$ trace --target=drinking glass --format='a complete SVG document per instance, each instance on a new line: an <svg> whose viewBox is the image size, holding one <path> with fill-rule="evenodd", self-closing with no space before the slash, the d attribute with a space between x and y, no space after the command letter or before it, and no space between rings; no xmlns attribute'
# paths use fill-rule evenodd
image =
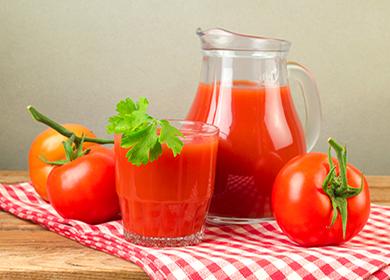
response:
<svg viewBox="0 0 390 280"><path fill-rule="evenodd" d="M170 149L163 143L162 148L162 154L158 159L145 165L136 166L129 162L126 156L128 149L120 147L121 135L115 135L116 185L117 192L119 197L121 208L125 238L135 244L152 247L163 247L192 245L201 241L204 234L204 225L213 191L219 131L217 127L201 122L194 121L172 120L170 124L179 129L184 136L180 137L184 145L180 154L175 157Z"/></svg>

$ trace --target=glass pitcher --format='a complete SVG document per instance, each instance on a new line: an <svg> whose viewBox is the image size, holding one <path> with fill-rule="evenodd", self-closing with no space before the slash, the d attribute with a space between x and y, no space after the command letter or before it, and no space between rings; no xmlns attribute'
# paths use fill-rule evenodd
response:
<svg viewBox="0 0 390 280"><path fill-rule="evenodd" d="M286 57L291 44L284 40L252 36L235 33L221 29L211 29L204 31L198 29L196 34L200 37L203 57L201 77L197 93L187 116L188 120L196 120L213 124L220 128L215 187L208 218L210 222L226 224L255 223L266 218L272 217L271 194L274 178L287 161L294 157L312 149L319 137L321 120L321 107L316 83L310 72L299 64L287 62ZM300 122L291 96L289 83L296 83L303 93L305 108L304 130Z"/></svg>

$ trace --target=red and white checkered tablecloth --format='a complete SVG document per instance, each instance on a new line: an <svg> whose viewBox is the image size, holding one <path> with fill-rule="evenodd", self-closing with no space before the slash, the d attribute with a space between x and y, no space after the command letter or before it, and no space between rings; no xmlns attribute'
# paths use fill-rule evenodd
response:
<svg viewBox="0 0 390 280"><path fill-rule="evenodd" d="M302 279L390 279L390 207L373 205L369 221L361 233L352 240L341 246L332 246L313 248L304 248L296 246L281 232L275 221L265 222L256 225L234 226L207 226L205 240L200 245L176 248L150 248L134 245L124 240L122 233L122 226L120 220L93 226L82 222L61 218L50 205L39 198L30 183L22 183L11 185L0 184L0 209L7 211L20 218L32 221L45 227L49 230L76 241L84 245L128 260L138 265L153 279Z"/></svg>

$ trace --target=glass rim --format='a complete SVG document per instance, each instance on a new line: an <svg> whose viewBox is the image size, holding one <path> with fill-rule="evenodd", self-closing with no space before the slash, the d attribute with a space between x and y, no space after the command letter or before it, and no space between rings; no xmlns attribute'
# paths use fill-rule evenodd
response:
<svg viewBox="0 0 390 280"><path fill-rule="evenodd" d="M181 131L180 127L177 127L178 124L184 124L191 125L191 127L187 129L184 129L185 132L189 132L189 134L188 135L184 135L181 137L185 138L189 136L197 135L206 136L211 136L218 135L219 133L219 128L212 124L200 121L196 121L181 119L177 119L172 118L168 119L163 119L167 121L171 124L171 125L177 128Z"/></svg>

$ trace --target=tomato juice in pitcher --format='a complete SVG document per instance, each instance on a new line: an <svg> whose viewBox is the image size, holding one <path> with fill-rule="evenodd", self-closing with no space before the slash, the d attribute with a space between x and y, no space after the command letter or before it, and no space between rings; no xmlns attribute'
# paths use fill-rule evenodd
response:
<svg viewBox="0 0 390 280"><path fill-rule="evenodd" d="M272 216L271 203L270 198L274 179L284 164L292 158L306 152L305 135L294 106L287 77L288 72L300 86L305 96L306 118L305 123L306 139L310 150L318 139L321 115L318 95L315 83L306 69L297 64L287 64L286 57L290 45L287 41L242 35L219 29L213 29L205 31L198 31L202 44L203 61L202 74L197 93L186 119L208 122L220 128L216 172L215 187L209 213L209 221L216 223L252 223Z"/></svg>

